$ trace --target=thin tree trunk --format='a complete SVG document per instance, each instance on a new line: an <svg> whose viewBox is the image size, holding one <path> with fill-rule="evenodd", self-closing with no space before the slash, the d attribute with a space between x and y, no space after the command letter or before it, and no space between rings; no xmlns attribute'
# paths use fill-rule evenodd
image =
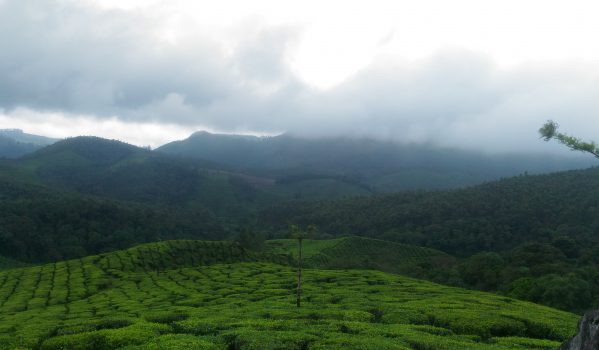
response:
<svg viewBox="0 0 599 350"><path fill-rule="evenodd" d="M301 285L302 265L302 241L300 238L298 241L299 246L299 250L298 271L298 275L297 290L296 303L298 308L300 307L301 301Z"/></svg>

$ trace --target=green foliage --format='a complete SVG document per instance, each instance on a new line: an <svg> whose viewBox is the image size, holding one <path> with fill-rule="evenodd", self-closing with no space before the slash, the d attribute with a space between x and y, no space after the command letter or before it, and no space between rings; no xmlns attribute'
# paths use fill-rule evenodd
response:
<svg viewBox="0 0 599 350"><path fill-rule="evenodd" d="M546 141L553 139L555 139L559 142L572 150L576 151L580 151L584 152L589 153L598 158L599 158L599 148L595 142L587 142L573 136L558 132L559 125L555 122L549 119L539 130L541 137Z"/></svg>
<svg viewBox="0 0 599 350"><path fill-rule="evenodd" d="M485 293L443 286L377 271L305 269L304 274L304 300L301 310L294 306L294 271L293 267L271 263L286 260L285 255L245 251L236 244L224 242L170 241L139 246L127 250L47 265L0 271L0 348L10 350L116 349L125 350L158 349L246 350L255 349L433 349L514 350L555 348L575 331L577 317L572 314L529 303Z"/></svg>
<svg viewBox="0 0 599 350"><path fill-rule="evenodd" d="M502 283L502 272L506 264L502 256L493 252L483 252L474 255L466 260L463 264L460 265L460 274L464 281L469 285L475 286L477 289L488 290L498 290Z"/></svg>
<svg viewBox="0 0 599 350"><path fill-rule="evenodd" d="M589 305L593 300L592 289L588 282L574 274L569 274L565 276L554 275L550 274L535 278L531 277L527 277L516 280L508 287L508 295L516 298L530 300L539 303L555 306L566 310L579 308L579 305Z"/></svg>

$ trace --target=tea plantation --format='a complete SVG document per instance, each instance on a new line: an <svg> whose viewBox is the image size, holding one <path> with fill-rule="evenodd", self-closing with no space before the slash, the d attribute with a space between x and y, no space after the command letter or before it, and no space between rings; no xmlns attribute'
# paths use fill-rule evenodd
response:
<svg viewBox="0 0 599 350"><path fill-rule="evenodd" d="M328 270L312 268L304 270L303 303L299 310L295 305L295 269L289 265L290 257L270 249L262 253L250 252L228 242L172 241L142 245L128 250L40 266L13 269L0 272L0 349L70 350L219 349L226 350L311 349L434 350L445 349L553 349L574 333L578 317L572 314L491 294L448 287L373 270ZM339 246L339 242L324 242L308 259Z"/></svg>

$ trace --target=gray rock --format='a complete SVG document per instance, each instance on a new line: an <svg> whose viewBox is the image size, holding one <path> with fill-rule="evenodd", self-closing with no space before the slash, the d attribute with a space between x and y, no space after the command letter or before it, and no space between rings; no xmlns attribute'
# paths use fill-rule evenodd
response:
<svg viewBox="0 0 599 350"><path fill-rule="evenodd" d="M578 325L578 334L560 347L560 350L599 350L599 309L585 314Z"/></svg>

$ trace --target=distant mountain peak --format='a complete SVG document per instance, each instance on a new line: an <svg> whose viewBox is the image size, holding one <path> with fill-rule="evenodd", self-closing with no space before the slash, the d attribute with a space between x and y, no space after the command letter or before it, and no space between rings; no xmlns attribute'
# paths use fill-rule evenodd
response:
<svg viewBox="0 0 599 350"><path fill-rule="evenodd" d="M207 131L201 130L199 131L197 131L191 134L191 137L196 136L212 135L214 134Z"/></svg>
<svg viewBox="0 0 599 350"><path fill-rule="evenodd" d="M265 137L260 136L250 135L236 134L214 133L213 133L201 130L203 131L197 131L192 134L189 138L191 139L194 138L211 137L216 138L239 139L248 139L246 140L261 139Z"/></svg>
<svg viewBox="0 0 599 350"><path fill-rule="evenodd" d="M47 148L77 147L82 146L105 147L114 147L123 149L127 149L133 151L144 151L145 149L119 140L113 139L108 139L100 137L94 136L78 136L66 138L57 142L53 145Z"/></svg>
<svg viewBox="0 0 599 350"><path fill-rule="evenodd" d="M64 152L68 152L72 154L76 154L91 161L101 163L110 163L115 162L125 157L135 153L149 152L148 150L116 140L111 140L93 136L76 136L78 137L66 138L27 156L29 158L42 158L54 154L64 154Z"/></svg>

